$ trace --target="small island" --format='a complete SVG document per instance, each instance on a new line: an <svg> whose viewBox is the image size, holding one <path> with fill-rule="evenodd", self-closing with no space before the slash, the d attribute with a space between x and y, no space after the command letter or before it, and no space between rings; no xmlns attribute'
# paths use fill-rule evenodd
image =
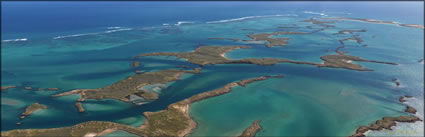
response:
<svg viewBox="0 0 425 137"><path fill-rule="evenodd" d="M24 112L21 115L20 119L24 119L26 116L30 116L33 112L40 110L47 109L48 107L46 105L40 104L37 102L34 103L26 108Z"/></svg>
<svg viewBox="0 0 425 137"><path fill-rule="evenodd" d="M81 102L77 102L76 101L75 106L78 110L78 112L85 112L85 109L83 107Z"/></svg>
<svg viewBox="0 0 425 137"><path fill-rule="evenodd" d="M7 90L11 88L16 88L18 86L3 86L5 87L0 87L1 91L3 91Z"/></svg>
<svg viewBox="0 0 425 137"><path fill-rule="evenodd" d="M105 98L115 99L127 102L132 101L129 96L132 95L149 98L150 99L158 99L156 93L149 93L149 91L144 90L140 90L144 86L154 84L165 84L169 82L179 80L179 76L184 73L200 73L201 68L196 68L193 70L184 70L172 69L164 70L153 72L149 72L140 74L136 74L125 79L117 82L111 85L106 86L102 88L94 89L77 89L58 94L52 96L54 97L65 96L75 94L80 94L81 96L76 105L78 108L83 106L77 104L87 99L107 99ZM81 108L78 110L82 110Z"/></svg>
<svg viewBox="0 0 425 137"><path fill-rule="evenodd" d="M258 131L260 131L262 127L260 126L259 122L260 122L259 120L255 120L252 124L251 126L244 130L244 132L240 135L237 137L254 137Z"/></svg>

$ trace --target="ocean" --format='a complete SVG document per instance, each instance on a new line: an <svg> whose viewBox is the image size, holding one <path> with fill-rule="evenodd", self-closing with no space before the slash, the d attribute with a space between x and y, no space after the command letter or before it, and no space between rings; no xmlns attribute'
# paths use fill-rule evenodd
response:
<svg viewBox="0 0 425 137"><path fill-rule="evenodd" d="M344 21L335 23L336 27L312 34L278 36L291 38L287 46L267 48L260 44L207 39L213 37L248 39L247 34L281 31L278 27L295 24L303 27L313 24L299 21L315 17L348 17L395 21L400 23L424 25L423 2L83 2L2 2L1 49L1 86L15 85L20 87L1 92L1 111L2 131L17 129L62 127L93 120L111 121L139 127L144 121L143 112L164 110L168 105L200 93L219 88L227 84L238 80L266 75L283 74L284 78L266 80L243 87L234 88L231 93L198 102L191 105L190 115L199 125L189 136L237 136L255 120L261 120L262 129L257 136L350 136L359 126L368 125L385 116L408 115L403 111L404 105L397 100L401 95L411 95L415 97L407 102L418 110L417 116L423 119L424 83L424 64L417 61L424 58L424 30L385 24ZM358 56L366 59L399 63L396 66L363 62L354 62L375 71L366 72L334 68L319 68L308 65L283 63L270 66L263 66L242 64L210 65L203 66L200 74L187 75L180 80L170 83L160 93L158 100L140 106L111 99L99 100L87 100L83 104L87 112L78 113L74 105L79 95L55 98L49 96L74 89L100 88L135 74L131 65L134 56L144 53L159 52L191 52L200 45L247 45L253 48L234 50L225 55L231 59L272 57L321 63L320 57L329 54L336 54L325 50L333 50L339 46L338 40L346 37L332 34L345 29L366 29L368 32L359 32L360 36L368 46L363 47L354 42L347 42L344 50L350 55ZM148 72L174 68L179 65L198 67L183 60L169 57L147 57L140 59L141 67L136 69ZM394 129L400 134L423 135L423 121L412 124L398 124ZM47 105L48 109L37 112L22 120L18 118L26 106L36 102ZM60 91L47 91L23 90L24 86L39 88L60 88ZM395 133L384 130L369 132L368 135L391 135ZM402 84L398 88L391 80L396 77ZM292 31L311 31L306 28L292 29ZM23 125L15 125L19 121Z"/></svg>

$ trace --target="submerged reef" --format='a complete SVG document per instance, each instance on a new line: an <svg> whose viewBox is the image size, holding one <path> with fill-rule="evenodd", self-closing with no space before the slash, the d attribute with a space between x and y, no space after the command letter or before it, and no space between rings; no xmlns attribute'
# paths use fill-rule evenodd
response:
<svg viewBox="0 0 425 137"><path fill-rule="evenodd" d="M189 108L192 103L213 97L222 95L231 92L231 89L236 86L244 86L252 82L265 80L271 78L280 78L284 75L278 75L274 76L262 76L230 83L221 88L201 93L170 105L164 110L157 112L145 112L146 122L140 127L133 127L126 125L111 122L93 121L85 122L68 127L44 129L19 129L0 133L3 136L100 136L108 134L118 130L122 130L139 136L180 136L180 137L188 135L197 125L189 115ZM249 130L250 134L255 134L253 130L257 131L258 122L254 122L252 129Z"/></svg>
<svg viewBox="0 0 425 137"><path fill-rule="evenodd" d="M254 137L258 131L260 131L262 128L260 124L259 123L260 121L259 120L255 120L251 125L250 127L246 128L242 134L237 137Z"/></svg>
<svg viewBox="0 0 425 137"><path fill-rule="evenodd" d="M361 29L359 30L343 30L337 31L339 32L334 34L353 34L353 32L367 32L367 30L365 29Z"/></svg>
<svg viewBox="0 0 425 137"><path fill-rule="evenodd" d="M62 93L53 95L53 97L65 96L75 94L79 94L82 96L78 99L78 103L79 103L87 99L106 99L104 98L116 99L127 102L130 101L129 96L134 95L144 97L150 97L152 100L152 96L156 96L149 93L145 93L149 91L142 90L138 90L143 86L151 84L165 84L169 82L179 80L179 76L184 73L200 73L200 68L196 68L193 70L186 70L170 69L153 72L149 72L140 74L136 74L125 79L117 82L111 85L106 86L102 88L94 89L77 89Z"/></svg>
<svg viewBox="0 0 425 137"><path fill-rule="evenodd" d="M40 104L37 102L34 103L26 108L24 112L21 115L20 119L24 119L26 116L30 116L33 112L44 109L47 109L48 107L46 105Z"/></svg>
<svg viewBox="0 0 425 137"><path fill-rule="evenodd" d="M225 58L224 54L232 50L236 49L251 48L248 46L201 46L191 52L176 53L174 52L159 52L149 53L138 55L138 57L147 56L175 56L179 58L184 58L189 62L194 64L203 65L226 64L246 64L269 65L273 65L279 63L288 63L301 64L314 65L318 67L322 67L341 68L362 71L372 71L371 69L367 69L362 67L358 64L353 64L350 62L355 61L366 62L379 63L384 64L397 65L396 63L377 61L362 59L360 57L341 54L337 55L327 55L320 57L325 63L318 63L298 61L294 61L285 59L267 58L257 59L259 58L248 58L237 60L232 60Z"/></svg>
<svg viewBox="0 0 425 137"><path fill-rule="evenodd" d="M424 29L424 26L423 25L415 24L403 24L393 21L387 21L371 19L354 18L342 17L335 17L333 18L322 18L320 19L335 20L340 20L353 21L357 21L369 23L382 24L390 24L399 26L408 27L423 29Z"/></svg>

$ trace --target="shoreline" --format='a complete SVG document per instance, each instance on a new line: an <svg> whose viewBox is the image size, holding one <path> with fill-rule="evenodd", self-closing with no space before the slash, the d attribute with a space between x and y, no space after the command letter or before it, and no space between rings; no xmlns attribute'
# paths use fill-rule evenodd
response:
<svg viewBox="0 0 425 137"><path fill-rule="evenodd" d="M391 128L397 125L396 122L410 123L414 123L418 121L423 121L418 117L414 115L406 115L408 116L389 117L384 117L380 120L378 120L374 123L373 123L368 126L361 126L358 128L357 129L354 134L349 137L364 137L366 132L371 131L379 131L383 129L391 130ZM406 107L404 111L405 112L409 114L416 114L416 109L408 105L407 104ZM399 98L399 102L404 103L402 102L406 102L405 98L410 98L413 96L402 96Z"/></svg>

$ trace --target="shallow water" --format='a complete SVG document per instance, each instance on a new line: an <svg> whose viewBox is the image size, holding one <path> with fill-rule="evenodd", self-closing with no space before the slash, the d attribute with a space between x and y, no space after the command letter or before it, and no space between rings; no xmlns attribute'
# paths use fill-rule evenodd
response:
<svg viewBox="0 0 425 137"><path fill-rule="evenodd" d="M254 44L224 40L209 40L208 37L218 37L248 39L247 34L281 31L312 31L316 29L308 29L304 27L312 24L298 21L323 15L304 12L313 9L293 10L272 10L267 6L259 8L257 13L235 13L218 17L172 19L157 21L157 25L143 26L152 22L144 24L120 24L116 22L112 26L127 26L133 30L105 33L112 24L95 27L82 26L74 31L60 30L64 32L46 32L31 30L38 36L28 37L28 41L1 42L2 86L15 85L20 87L1 92L2 106L2 131L31 128L48 128L69 126L82 122L94 120L112 121L137 127L144 122L143 112L161 110L171 104L199 93L219 88L233 81L265 75L284 74L284 78L267 80L251 84L246 87L237 87L230 93L195 103L191 107L190 114L199 125L190 136L215 135L229 136L238 135L255 120L260 120L263 130L257 135L284 136L343 136L352 135L358 126L366 125L385 116L408 115L403 112L404 106L397 101L400 95L414 95L414 99L407 102L419 110L423 109L424 66L416 61L424 58L423 33L421 29L347 21L335 23L336 27L312 34L275 36L290 38L288 46L267 48L262 44ZM194 68L200 66L172 57L145 57L138 59L142 65L137 68L130 67L134 56L144 53L157 52L191 52L200 45L249 45L253 48L234 50L225 55L232 59L269 57L321 63L321 55L335 54L333 50L340 45L338 40L351 36L332 34L345 29L366 29L368 32L359 32L360 36L368 46L364 47L354 42L347 42L342 51L347 51L349 55L359 56L366 59L399 63L396 66L363 62L354 62L376 71L364 72L335 68L318 68L314 66L283 63L271 66L241 65L204 65L200 74L185 74L177 81L168 83L165 88L161 89L158 100L140 106L115 100L88 100L82 103L87 112L78 113L74 105L79 95L54 98L49 96L73 89L98 88L111 84L134 74L135 69L145 72L162 70L184 65ZM395 14L383 14L386 9L373 14L355 10L345 11L330 3L330 11L312 10L331 16L340 16L361 17L423 24L423 14L411 15L417 18L402 16L413 11ZM24 111L26 106L36 102L47 105L49 109L37 112L23 120L19 120L19 115ZM417 133L423 133L423 128L418 128L422 123L418 122L414 124L399 124L395 129ZM8 29L2 34L2 40L17 38L21 35ZM34 91L24 90L25 85L37 88L60 88L60 91ZM194 21L192 24L161 26L162 23L174 24L181 20ZM278 26L286 26L295 24L301 28L279 30ZM254 15L285 15L240 19L239 18ZM391 81L392 77L399 79L401 86L397 87ZM54 39L54 37L89 33L84 35ZM367 133L371 135L381 135L388 131ZM424 119L423 112L419 111L418 116ZM220 21L224 23L205 23L210 21ZM114 135L128 135L117 131ZM243 11L249 11L245 8L238 7ZM21 121L20 127L14 124Z"/></svg>

